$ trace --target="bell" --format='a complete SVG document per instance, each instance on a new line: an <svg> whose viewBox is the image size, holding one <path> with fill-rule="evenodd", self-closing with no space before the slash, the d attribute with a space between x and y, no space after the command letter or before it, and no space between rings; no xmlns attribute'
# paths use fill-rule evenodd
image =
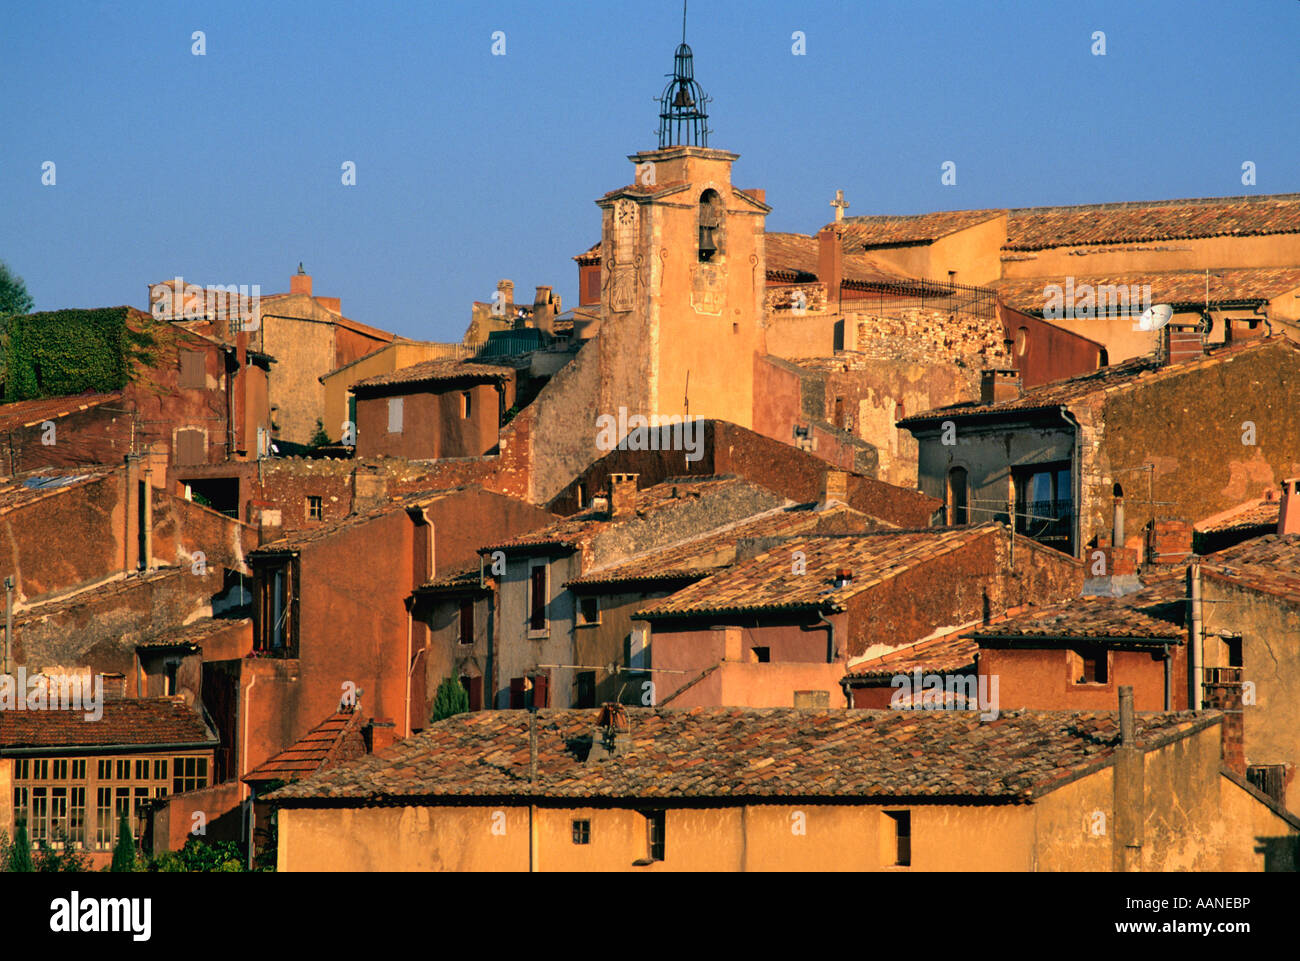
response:
<svg viewBox="0 0 1300 961"><path fill-rule="evenodd" d="M684 84L678 87L678 92L673 101L672 106L679 108L686 108L694 106L694 102L689 93L688 89Z"/></svg>

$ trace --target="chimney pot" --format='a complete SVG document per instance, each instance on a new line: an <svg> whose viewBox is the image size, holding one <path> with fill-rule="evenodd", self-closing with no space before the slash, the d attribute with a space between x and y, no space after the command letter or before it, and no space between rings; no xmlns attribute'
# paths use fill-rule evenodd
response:
<svg viewBox="0 0 1300 961"><path fill-rule="evenodd" d="M1122 748L1131 748L1135 746L1134 727L1134 712L1133 689L1131 685L1121 685L1118 694L1119 703L1120 743Z"/></svg>
<svg viewBox="0 0 1300 961"><path fill-rule="evenodd" d="M828 469L823 480L823 495L822 502L824 506L833 503L848 504L848 471L836 469Z"/></svg>
<svg viewBox="0 0 1300 961"><path fill-rule="evenodd" d="M299 272L291 276L290 289L290 294L304 294L310 296L312 293L312 276L302 272L302 266L300 263L299 268Z"/></svg>
<svg viewBox="0 0 1300 961"><path fill-rule="evenodd" d="M1289 534L1300 534L1300 477L1294 477L1283 480L1277 533L1282 535Z"/></svg>
<svg viewBox="0 0 1300 961"><path fill-rule="evenodd" d="M1021 383L1019 370L1011 369L989 369L981 372L981 404L999 403L1017 399L1021 396Z"/></svg>

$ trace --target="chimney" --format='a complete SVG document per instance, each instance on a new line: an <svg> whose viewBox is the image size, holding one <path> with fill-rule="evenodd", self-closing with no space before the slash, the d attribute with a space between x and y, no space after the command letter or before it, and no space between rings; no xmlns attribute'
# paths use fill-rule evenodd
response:
<svg viewBox="0 0 1300 961"><path fill-rule="evenodd" d="M311 275L305 273L302 263L300 263L296 274L291 277L290 288L290 294L303 294L311 296L312 292L312 280Z"/></svg>
<svg viewBox="0 0 1300 961"><path fill-rule="evenodd" d="M843 260L842 227L837 224L824 227L818 233L818 264L817 273L818 279L825 287L828 310L831 304L837 310L841 301L840 295L843 276Z"/></svg>
<svg viewBox="0 0 1300 961"><path fill-rule="evenodd" d="M1206 709L1217 710L1223 713L1221 728L1221 758L1223 766L1245 778L1247 769L1244 751L1244 721L1242 673L1241 668L1206 668L1204 672L1204 705Z"/></svg>
<svg viewBox="0 0 1300 961"><path fill-rule="evenodd" d="M990 404L1019 399L1021 395L1020 371L1012 369L989 369L981 372L981 404Z"/></svg>
<svg viewBox="0 0 1300 961"><path fill-rule="evenodd" d="M1193 528L1191 523L1180 519L1162 518L1153 518L1149 523L1146 530L1147 540L1147 564L1167 564L1182 563L1186 557L1192 553Z"/></svg>
<svg viewBox="0 0 1300 961"><path fill-rule="evenodd" d="M1300 534L1300 477L1286 479L1282 483L1282 495L1280 505L1277 534Z"/></svg>
<svg viewBox="0 0 1300 961"><path fill-rule="evenodd" d="M833 503L848 504L848 480L849 474L846 470L832 469L827 470L823 479L823 487L822 506L827 506Z"/></svg>
<svg viewBox="0 0 1300 961"><path fill-rule="evenodd" d="M533 326L549 335L553 332L556 309L553 304L552 287L543 285L537 285L532 314Z"/></svg>
<svg viewBox="0 0 1300 961"><path fill-rule="evenodd" d="M388 499L388 480L387 473L381 464L362 464L355 465L352 474L352 513L362 513L386 503Z"/></svg>
<svg viewBox="0 0 1300 961"><path fill-rule="evenodd" d="M610 474L608 495L609 513L611 517L625 517L636 512L637 482L639 475L635 473Z"/></svg>
<svg viewBox="0 0 1300 961"><path fill-rule="evenodd" d="M743 191L762 203L765 203L765 188L751 188Z"/></svg>
<svg viewBox="0 0 1300 961"><path fill-rule="evenodd" d="M852 583L853 577L852 571L847 568L839 568L836 573L834 584L836 590L841 589L848 586Z"/></svg>
<svg viewBox="0 0 1300 961"><path fill-rule="evenodd" d="M375 753L394 744L397 740L395 724L389 717L380 719L372 718L363 733L369 753Z"/></svg>
<svg viewBox="0 0 1300 961"><path fill-rule="evenodd" d="M1133 697L1133 688L1127 684L1119 687L1119 718L1120 736L1115 755L1113 782L1114 841L1112 849L1112 871L1141 871L1145 813L1144 752L1136 743Z"/></svg>
<svg viewBox="0 0 1300 961"><path fill-rule="evenodd" d="M1200 322L1192 323L1176 323L1170 322L1163 329L1163 344L1166 364L1173 364L1189 360L1203 355L1205 350L1203 326Z"/></svg>
<svg viewBox="0 0 1300 961"><path fill-rule="evenodd" d="M1084 559L1087 576L1080 594L1085 597L1099 596L1110 597L1120 597L1140 591L1143 586L1137 574L1138 551L1116 546L1101 546L1086 552Z"/></svg>
<svg viewBox="0 0 1300 961"><path fill-rule="evenodd" d="M499 295L496 299L505 317L512 318L514 313L514 285L512 281L508 279L502 279L498 281L496 288Z"/></svg>
<svg viewBox="0 0 1300 961"><path fill-rule="evenodd" d="M605 702L599 712L592 741L592 748L587 757L586 763L604 761L627 751L626 739L621 744L618 736L629 731L630 723L626 709L621 703Z"/></svg>
<svg viewBox="0 0 1300 961"><path fill-rule="evenodd" d="M1116 483L1113 487L1113 522L1111 540L1112 547L1124 547L1124 502L1122 487Z"/></svg>

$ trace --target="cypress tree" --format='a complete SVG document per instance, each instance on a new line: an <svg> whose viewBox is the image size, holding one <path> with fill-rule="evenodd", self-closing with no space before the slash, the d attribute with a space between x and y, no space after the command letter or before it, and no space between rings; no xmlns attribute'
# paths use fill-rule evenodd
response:
<svg viewBox="0 0 1300 961"><path fill-rule="evenodd" d="M119 820L117 840L114 847L110 872L134 872L136 868L135 864L136 856L133 834L125 811Z"/></svg>

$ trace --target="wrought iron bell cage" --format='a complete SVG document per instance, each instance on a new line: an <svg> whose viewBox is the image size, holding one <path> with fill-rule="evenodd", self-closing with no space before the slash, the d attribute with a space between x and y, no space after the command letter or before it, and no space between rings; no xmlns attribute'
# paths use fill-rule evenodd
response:
<svg viewBox="0 0 1300 961"><path fill-rule="evenodd" d="M683 41L676 50L673 75L659 100L661 106L659 140L659 148L683 145L706 147L708 134L706 104L710 101L693 77L693 55L690 47Z"/></svg>

